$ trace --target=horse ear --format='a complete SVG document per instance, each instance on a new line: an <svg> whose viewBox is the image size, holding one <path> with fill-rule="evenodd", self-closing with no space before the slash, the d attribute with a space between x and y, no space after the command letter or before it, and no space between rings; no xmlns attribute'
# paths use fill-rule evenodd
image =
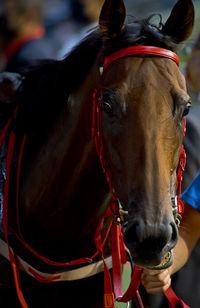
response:
<svg viewBox="0 0 200 308"><path fill-rule="evenodd" d="M191 0L179 0L174 7L172 11L170 16L164 26L162 30L164 33L174 38L174 40L178 43L179 43L187 39L191 34L193 29L194 21L194 6Z"/></svg>
<svg viewBox="0 0 200 308"><path fill-rule="evenodd" d="M126 11L125 7L124 2L123 0L105 0L104 4L101 11L99 19L99 26L100 30L106 38L113 38L119 36L123 30L126 16Z"/></svg>

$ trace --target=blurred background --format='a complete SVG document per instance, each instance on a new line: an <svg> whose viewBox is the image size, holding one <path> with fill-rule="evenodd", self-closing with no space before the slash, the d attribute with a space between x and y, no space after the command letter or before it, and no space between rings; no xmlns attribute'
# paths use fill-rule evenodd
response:
<svg viewBox="0 0 200 308"><path fill-rule="evenodd" d="M23 67L39 59L62 59L88 32L92 28L96 26L100 10L104 0L0 0L0 71L18 72ZM194 106L200 101L199 97L200 87L200 0L193 0L195 7L195 24L192 36L187 40L179 54L181 62L181 70L186 75L187 85ZM195 250L189 262L180 273L176 275L173 285L178 295L194 308L200 307L200 242ZM128 15L145 18L153 13L158 13L162 14L164 24L177 0L124 0L126 5ZM163 303L163 298L158 296L147 296L143 295L145 299L145 308L163 308L168 306ZM129 273L124 276L126 286ZM126 307L126 305L119 305L118 307ZM200 139L196 141L200 143ZM195 299L191 302L191 298Z"/></svg>
<svg viewBox="0 0 200 308"><path fill-rule="evenodd" d="M0 0L0 69L11 71L17 70L18 63L15 68L15 62L19 62L19 65L24 64L30 60L38 58L55 58L60 59L64 57L79 40L87 34L88 30L96 25L103 0ZM164 22L167 18L171 9L177 0L125 0L128 15L133 15L137 17L146 17L153 13L161 13L163 17ZM198 34L200 22L200 9L199 0L194 0L196 11L196 21L193 35L188 41L181 53L182 63L183 68L185 63Z"/></svg>

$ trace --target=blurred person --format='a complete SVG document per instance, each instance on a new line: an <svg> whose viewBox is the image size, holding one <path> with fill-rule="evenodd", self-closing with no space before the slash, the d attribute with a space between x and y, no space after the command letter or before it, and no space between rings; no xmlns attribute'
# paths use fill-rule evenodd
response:
<svg viewBox="0 0 200 308"><path fill-rule="evenodd" d="M27 65L32 64L37 60L55 58L55 54L53 44L51 45L49 40L45 38L44 19L42 6L41 1L37 0L3 0L3 7L4 29L2 34L3 38L3 53L5 60L5 65L4 70L11 72L16 72L20 70Z"/></svg>
<svg viewBox="0 0 200 308"><path fill-rule="evenodd" d="M73 14L79 24L79 27L77 28L77 32L72 35L66 42L61 49L58 55L60 59L61 59L72 50L74 46L78 44L80 40L84 38L88 33L91 30L96 26L97 26L97 23L101 8L104 2L104 0L72 0L72 6Z"/></svg>

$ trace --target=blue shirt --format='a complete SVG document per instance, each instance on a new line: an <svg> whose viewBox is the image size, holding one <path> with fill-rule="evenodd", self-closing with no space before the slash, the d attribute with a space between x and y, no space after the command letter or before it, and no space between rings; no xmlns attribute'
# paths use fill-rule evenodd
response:
<svg viewBox="0 0 200 308"><path fill-rule="evenodd" d="M182 194L181 199L187 202L188 203L200 212L200 169L197 175L191 184Z"/></svg>

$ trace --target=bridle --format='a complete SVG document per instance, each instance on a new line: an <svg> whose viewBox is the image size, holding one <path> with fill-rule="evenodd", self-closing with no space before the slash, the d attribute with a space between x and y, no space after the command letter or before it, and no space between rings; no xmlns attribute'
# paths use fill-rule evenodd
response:
<svg viewBox="0 0 200 308"><path fill-rule="evenodd" d="M120 202L115 195L113 185L112 175L107 162L105 153L104 148L102 134L102 109L101 105L102 95L102 86L100 83L97 88L93 94L93 115L92 132L92 136L95 138L96 150L101 163L102 168L106 176L112 198L111 205L114 213L117 209L117 214L118 212L122 221L124 216L128 215L128 211L124 210ZM167 58L173 60L179 67L179 59L176 53L166 49L152 46L132 46L117 51L104 59L103 64L99 68L101 77L103 74L112 63L119 59L130 56L137 55L139 56L144 55L162 57ZM172 204L172 209L175 221L178 227L179 226L181 217L184 211L184 207L182 201L180 200L181 194L182 173L185 167L186 161L186 157L185 150L182 144L180 158L178 170L177 175L177 185L176 190L178 190L178 195L171 198ZM186 118L184 118L184 122L183 137L185 137L186 127Z"/></svg>
<svg viewBox="0 0 200 308"><path fill-rule="evenodd" d="M83 258L69 262L61 263L55 262L40 255L31 248L29 244L25 242L19 224L18 197L19 199L19 182L21 163L23 152L27 137L27 135L23 136L19 153L17 172L16 203L18 234L13 230L11 230L21 243L36 256L43 261L51 265L64 267L87 264L92 262L99 255L103 261L104 267L104 308L115 307L115 299L119 302L128 302L134 297L137 307L142 307L138 291L142 269L135 265L130 285L127 291L123 295L122 278L122 271L121 264L126 264L126 248L124 244L123 237L121 230L121 222L124 216L128 213L124 211L114 193L112 175L106 160L103 143L102 134L102 120L101 99L102 87L100 83L93 93L93 104L92 135L95 140L97 153L107 180L112 200L105 213L100 219L95 233L94 240L97 250L90 258ZM5 126L0 136L0 149L7 135L8 137L8 147L6 165L6 178L4 186L3 201L3 230L9 254L9 258L12 268L18 297L22 307L27 308L28 306L24 298L21 290L16 259L18 258L9 243L8 232L8 203L9 183L10 171L14 153L15 141L15 132L12 125L16 119L18 112L18 107L17 107ZM179 60L177 55L173 52L166 49L150 46L134 46L122 49L112 54L103 60L103 64L100 68L100 74L102 75L114 61L124 57L136 55L144 55L162 57L170 59L179 65ZM185 156L183 146L182 148L181 157L178 172L178 183L179 191L177 205L174 200L174 211L175 215L182 214L183 208L180 202L182 174L185 164ZM114 284L112 281L109 270L104 258L103 252L103 248L109 235L111 236L113 278ZM55 279L39 277L32 267L31 275L40 281L45 282L49 282L59 280L59 277L55 277ZM111 220L105 236L103 240L101 235L105 218L110 218ZM176 302L180 300L173 294ZM184 127L184 135L185 133L185 125Z"/></svg>
<svg viewBox="0 0 200 308"><path fill-rule="evenodd" d="M118 220L118 224L116 218L111 235L112 257L114 254L113 261L113 274L115 299L120 302L126 302L134 296L135 301L137 307L143 307L138 292L142 270L139 266L135 265L130 285L124 296L122 285L118 280L118 288L115 288L115 276L120 276L119 271L119 264L116 265L117 253L121 252L121 258L119 263L123 263L123 249L124 244L120 243L120 239L123 237L121 233L121 226L124 220L124 216L128 216L128 211L125 211L115 194L112 176L109 166L107 162L104 148L102 130L102 109L101 105L102 95L102 86L100 82L93 94L93 110L92 135L95 139L96 150L104 173L106 177L112 199L109 207L107 211L104 215L105 218L114 215ZM176 53L169 50L152 46L133 46L119 50L104 59L103 63L99 68L101 77L104 73L113 62L117 60L125 57L137 55L139 56L144 55L162 57L173 60L179 67L179 59ZM182 145L177 177L177 185L178 195L174 198L172 198L172 210L176 224L179 226L181 217L183 213L184 209L183 203L180 199L181 195L182 173L185 167L186 161L186 154L183 145ZM106 282L104 279L105 294L109 294L107 301L104 294L104 302L111 301L112 286L108 286L108 278ZM171 297L177 301L176 296L170 287L167 293L165 294L169 301L171 301ZM183 138L185 136L186 128L186 119L184 118ZM114 242L118 242L118 246L116 249ZM105 268L105 273L107 272ZM114 250L115 247L116 253ZM107 307L105 303L105 307Z"/></svg>

